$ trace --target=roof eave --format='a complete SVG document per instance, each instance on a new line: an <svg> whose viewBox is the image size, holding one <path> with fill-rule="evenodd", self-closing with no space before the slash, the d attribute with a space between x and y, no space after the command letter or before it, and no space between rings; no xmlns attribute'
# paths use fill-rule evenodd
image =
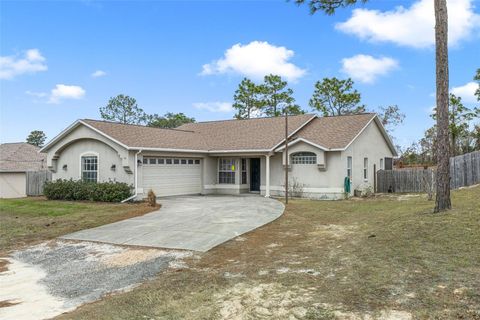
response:
<svg viewBox="0 0 480 320"><path fill-rule="evenodd" d="M41 153L42 152L49 151L47 150L62 138L69 133L80 124L80 120L76 120L76 121L62 131L51 140L44 146L39 150L37 152Z"/></svg>
<svg viewBox="0 0 480 320"><path fill-rule="evenodd" d="M307 139L303 138L300 137L288 143L288 146L294 145L299 142L303 142L313 146L324 151L331 151L333 150L328 148L312 142ZM284 150L282 149L285 149L285 145L284 145L280 147L274 150L277 152Z"/></svg>

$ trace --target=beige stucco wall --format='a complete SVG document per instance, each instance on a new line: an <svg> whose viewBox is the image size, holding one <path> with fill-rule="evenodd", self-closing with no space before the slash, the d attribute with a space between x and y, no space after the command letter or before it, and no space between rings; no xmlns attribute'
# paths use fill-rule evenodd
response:
<svg viewBox="0 0 480 320"><path fill-rule="evenodd" d="M237 194L244 193L249 191L249 173L249 161L247 161L247 184L241 184L241 158L248 158L252 157L251 155L235 156L223 155L221 156L206 156L204 162L204 177L203 194ZM218 162L219 158L225 158L234 159L235 163L235 184L218 184Z"/></svg>
<svg viewBox="0 0 480 320"><path fill-rule="evenodd" d="M70 179L77 180L81 179L81 156L86 155L98 155L98 181L101 182L113 181L134 184L134 174L125 171L122 165L122 160L118 151L98 140L90 139L80 139L75 141L67 146L58 154L57 165L57 170L51 174L53 179ZM131 152L129 157L133 158L130 160L133 165L134 152ZM115 164L115 170L110 169ZM63 168L66 164L66 169Z"/></svg>
<svg viewBox="0 0 480 320"><path fill-rule="evenodd" d="M0 198L13 198L26 197L26 174L23 172L8 173L4 172L0 172Z"/></svg>
<svg viewBox="0 0 480 320"><path fill-rule="evenodd" d="M95 140L101 142L105 145L110 146L117 154L121 161L121 166L127 171L133 171L134 166L133 163L133 152L129 151L123 147L91 129L80 124L60 140L55 143L47 152L47 168L53 172L60 171L62 168L58 164L59 158L65 149L71 145L84 140Z"/></svg>
<svg viewBox="0 0 480 320"><path fill-rule="evenodd" d="M352 156L352 193L354 189L364 189L368 187L374 188L374 165L376 165L376 169L380 170L380 158L393 157L393 154L388 145L379 128L373 120L369 125L360 135L341 155L341 162L344 169L344 175L346 175L347 157ZM366 156L368 159L368 180L363 180L363 161Z"/></svg>
<svg viewBox="0 0 480 320"><path fill-rule="evenodd" d="M303 193L304 197L319 199L338 199L343 197L343 177L338 176L341 170L340 157L340 152L325 152L317 148L317 162L323 161L326 166L326 170L319 169L317 164L289 164L289 180L291 184L294 180L302 185ZM280 196L284 195L284 187L285 175L284 166L282 160L284 152L279 152L270 158L270 192L272 196ZM300 142L292 146L292 152L289 152L290 155L296 152L305 151L312 151L312 146L303 142ZM261 162L261 170L262 174L261 185L262 194L265 194L265 190L266 178L265 174L266 160L263 158Z"/></svg>
<svg viewBox="0 0 480 320"><path fill-rule="evenodd" d="M347 157L352 155L352 194L354 189L363 189L374 185L374 163L378 171L380 167L380 159L394 156L376 123L372 121L350 146L344 151L325 151L304 142L299 142L289 148L289 156L296 152L305 151L317 153L317 163L324 161L327 170L319 170L318 165L307 164L289 164L289 182L296 181L302 185L304 197L320 199L340 199L344 197L343 191L344 179L347 174ZM270 169L271 173L270 184L270 192L272 196L284 196L284 177L285 173L283 162L285 152L277 152L270 160ZM265 194L265 157L261 159L261 186L262 194ZM368 157L368 180L363 180L363 165L364 157Z"/></svg>

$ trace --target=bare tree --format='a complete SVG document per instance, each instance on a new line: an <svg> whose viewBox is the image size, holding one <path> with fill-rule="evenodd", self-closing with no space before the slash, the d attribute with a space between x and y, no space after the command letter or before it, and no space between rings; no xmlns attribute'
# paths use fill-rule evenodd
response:
<svg viewBox="0 0 480 320"><path fill-rule="evenodd" d="M448 116L449 104L449 80L448 57L448 23L447 4L446 0L434 0L435 22L436 63L436 84L437 140L437 164L436 187L436 201L434 211L436 213L451 209L450 188L450 176L449 159L450 155L449 144L449 120Z"/></svg>

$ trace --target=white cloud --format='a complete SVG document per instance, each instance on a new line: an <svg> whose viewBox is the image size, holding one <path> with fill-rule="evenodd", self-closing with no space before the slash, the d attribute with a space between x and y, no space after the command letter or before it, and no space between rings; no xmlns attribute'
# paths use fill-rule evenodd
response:
<svg viewBox="0 0 480 320"><path fill-rule="evenodd" d="M342 72L343 72L353 79L365 83L373 83L377 77L384 75L397 68L398 68L398 62L394 59L388 57L384 57L376 58L372 56L368 55L359 54L348 58L342 59Z"/></svg>
<svg viewBox="0 0 480 320"><path fill-rule="evenodd" d="M101 70L97 70L91 74L91 77L96 78L105 76L108 74L105 71Z"/></svg>
<svg viewBox="0 0 480 320"><path fill-rule="evenodd" d="M44 92L35 92L27 90L25 93L28 95L39 98L43 98L47 96L48 94Z"/></svg>
<svg viewBox="0 0 480 320"><path fill-rule="evenodd" d="M232 104L229 102L196 102L198 103L193 103L193 107L199 110L204 110L208 111L213 112L227 113L233 111Z"/></svg>
<svg viewBox="0 0 480 320"><path fill-rule="evenodd" d="M86 92L83 88L79 86L71 85L57 84L55 88L51 90L50 98L49 98L48 102L51 103L59 103L63 100L68 99L80 99L84 97Z"/></svg>
<svg viewBox="0 0 480 320"><path fill-rule="evenodd" d="M384 11L364 9L354 9L352 15L346 22L336 24L337 29L346 33L352 34L362 39L377 42L392 42L398 45L420 48L434 46L434 30L435 20L434 15L433 0L419 0L407 8L400 6L390 11ZM480 15L474 13L473 0L448 0L449 36L449 45L456 45L462 40L471 36L480 25Z"/></svg>
<svg viewBox="0 0 480 320"><path fill-rule="evenodd" d="M230 73L237 73L260 81L265 75L272 74L280 75L290 81L295 81L305 75L306 70L300 68L289 61L294 55L294 51L288 49L282 46L276 46L272 45L267 42L253 41L246 45L236 44L226 50L223 57L208 64L203 65L201 75L206 75Z"/></svg>
<svg viewBox="0 0 480 320"><path fill-rule="evenodd" d="M479 84L475 82L472 81L462 86L457 87L453 87L450 92L456 95L456 96L460 96L464 102L470 103L474 103L477 102L477 98L475 95L476 90L479 89Z"/></svg>
<svg viewBox="0 0 480 320"><path fill-rule="evenodd" d="M0 56L0 79L11 79L19 75L38 72L47 70L47 66L45 63L45 58L43 57L38 49L29 49L21 56L18 55L14 56Z"/></svg>

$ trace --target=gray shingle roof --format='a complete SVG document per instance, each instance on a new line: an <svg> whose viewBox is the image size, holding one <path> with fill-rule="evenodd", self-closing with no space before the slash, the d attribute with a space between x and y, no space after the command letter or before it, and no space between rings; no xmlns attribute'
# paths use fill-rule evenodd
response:
<svg viewBox="0 0 480 320"><path fill-rule="evenodd" d="M328 149L342 149L346 147L377 114L371 113L364 113L364 114L323 117L319 117L315 119L308 125L303 128L296 134L291 139L302 138Z"/></svg>
<svg viewBox="0 0 480 320"><path fill-rule="evenodd" d="M234 151L263 151L270 150L282 143L284 138L284 117L275 117L271 118L257 118L242 120L227 120L203 122L185 124L175 129L165 129L103 121L86 119L80 121L131 149L155 149L205 152ZM344 149L376 115L372 112L363 114L329 117L318 117L308 114L289 117L289 133L293 135L293 139L302 138L328 149ZM55 144L56 139L60 139L61 135L50 142ZM49 145L44 149L48 149Z"/></svg>
<svg viewBox="0 0 480 320"><path fill-rule="evenodd" d="M264 150L273 148L277 143L281 142L284 136L284 117L276 117L274 118L258 118L243 120L228 120L192 123L183 125L175 129L164 129L102 121L86 119L82 121L127 146L131 148L151 148L174 149L206 151L235 150ZM308 121L314 117L314 115L289 116L289 132L291 133L299 128Z"/></svg>
<svg viewBox="0 0 480 320"><path fill-rule="evenodd" d="M30 144L21 142L23 143L6 143L0 145L0 171L4 172L6 171L15 172L34 171L46 169L45 160L46 162L46 154L42 153L38 153L39 148Z"/></svg>

